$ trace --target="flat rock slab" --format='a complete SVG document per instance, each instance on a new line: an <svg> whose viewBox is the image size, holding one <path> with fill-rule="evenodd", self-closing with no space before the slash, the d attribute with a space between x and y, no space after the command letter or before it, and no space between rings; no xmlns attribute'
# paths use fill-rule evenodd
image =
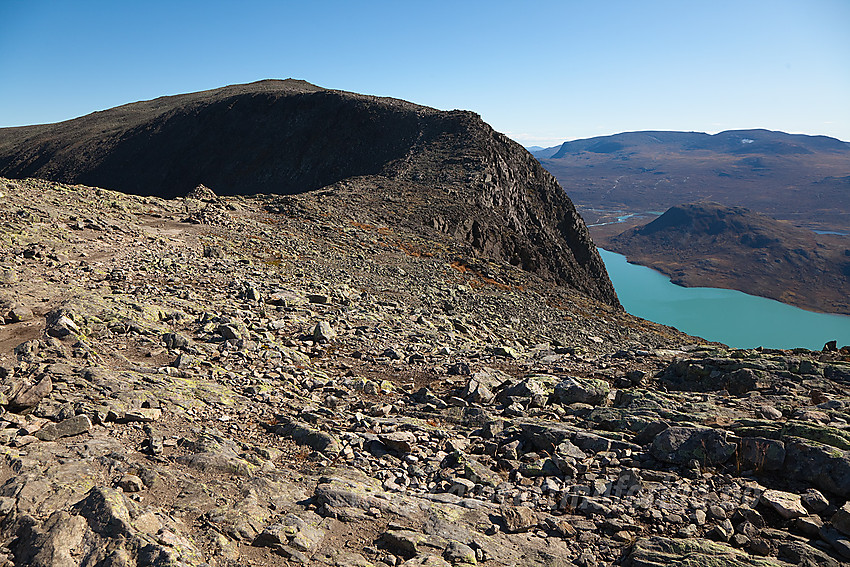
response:
<svg viewBox="0 0 850 567"><path fill-rule="evenodd" d="M53 441L60 438L69 437L88 432L93 427L90 418L86 415L78 415L54 424L47 424L34 434L37 438L44 441Z"/></svg>
<svg viewBox="0 0 850 567"><path fill-rule="evenodd" d="M763 505L770 507L786 520L807 516L808 512L802 504L801 496L796 494L774 490L767 490L761 494L760 501Z"/></svg>
<svg viewBox="0 0 850 567"><path fill-rule="evenodd" d="M636 542L629 558L629 566L634 567L690 567L701 566L724 567L787 567L788 564L770 559L753 557L728 545L699 538L675 539L657 536L645 539L641 539Z"/></svg>

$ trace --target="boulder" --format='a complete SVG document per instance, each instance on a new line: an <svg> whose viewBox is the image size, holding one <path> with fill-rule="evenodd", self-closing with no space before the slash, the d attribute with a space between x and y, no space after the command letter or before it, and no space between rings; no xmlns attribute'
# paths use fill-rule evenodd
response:
<svg viewBox="0 0 850 567"><path fill-rule="evenodd" d="M270 428L275 433L292 438L296 443L307 446L315 450L332 455L336 455L340 452L341 448L340 442L334 435L317 430L304 423L298 422L292 422L285 425L278 425Z"/></svg>
<svg viewBox="0 0 850 567"><path fill-rule="evenodd" d="M34 317L33 311L28 307L22 304L13 304L5 315L6 322L11 323L25 322L33 319Z"/></svg>
<svg viewBox="0 0 850 567"><path fill-rule="evenodd" d="M571 441L576 432L575 428L556 422L538 421L540 422L524 422L519 424L520 434L523 443L529 445L537 450L552 451L565 441Z"/></svg>
<svg viewBox="0 0 850 567"><path fill-rule="evenodd" d="M60 438L68 437L78 435L87 432L91 429L92 425L90 418L86 415L78 415L54 424L48 424L35 433L36 437L44 441L53 441Z"/></svg>
<svg viewBox="0 0 850 567"><path fill-rule="evenodd" d="M543 407L547 403L554 392L556 385L560 382L557 377L549 375L530 375L513 385L504 389L498 394L497 399L504 402L513 398L521 398L528 399L528 403L535 407Z"/></svg>
<svg viewBox="0 0 850 567"><path fill-rule="evenodd" d="M794 480L809 482L822 490L838 495L846 499L850 497L850 451L843 450L827 445L801 439L791 438L786 443L786 457L783 469L785 476Z"/></svg>
<svg viewBox="0 0 850 567"><path fill-rule="evenodd" d="M314 327L312 335L315 340L320 341L322 340L329 341L336 337L336 333L333 329L328 321L320 321Z"/></svg>
<svg viewBox="0 0 850 567"><path fill-rule="evenodd" d="M833 527L843 534L850 536L850 502L847 502L831 517L830 521Z"/></svg>
<svg viewBox="0 0 850 567"><path fill-rule="evenodd" d="M537 526L538 522L538 517L534 510L525 506L504 506L501 511L502 517L504 521L506 531L510 533L516 533L530 530L532 528Z"/></svg>
<svg viewBox="0 0 850 567"><path fill-rule="evenodd" d="M37 382L31 385L25 384L10 398L8 405L11 410L22 410L32 408L38 405L41 400L52 392L53 386L50 376L45 376Z"/></svg>
<svg viewBox="0 0 850 567"><path fill-rule="evenodd" d="M269 547L284 546L289 546L303 553L311 553L315 551L324 539L325 533L321 526L322 518L313 512L308 511L297 515L293 513L288 514L279 522L266 527L256 538L252 545Z"/></svg>
<svg viewBox="0 0 850 567"><path fill-rule="evenodd" d="M802 504L800 495L776 490L765 490L760 497L760 502L764 505L774 510L784 519L788 520L807 516L809 514Z"/></svg>
<svg viewBox="0 0 850 567"><path fill-rule="evenodd" d="M685 464L695 459L705 466L716 466L724 463L737 451L737 445L727 440L728 435L726 431L700 427L674 426L666 429L659 433L653 441L650 449L653 456L660 461L678 464Z"/></svg>
<svg viewBox="0 0 850 567"><path fill-rule="evenodd" d="M398 453L409 453L413 452L416 446L416 437L412 432L406 431L396 431L389 433L379 435L379 440L390 449Z"/></svg>
<svg viewBox="0 0 850 567"><path fill-rule="evenodd" d="M776 471L781 469L784 463L786 453L784 444L780 441L770 439L754 437L743 438L740 445L740 455L741 467L744 469L751 469L759 472L764 471Z"/></svg>
<svg viewBox="0 0 850 567"><path fill-rule="evenodd" d="M607 398L610 388L607 382L598 379L567 377L555 386L554 393L555 398L561 403L565 405L576 403L584 403L592 405L599 405L604 403Z"/></svg>
<svg viewBox="0 0 850 567"><path fill-rule="evenodd" d="M49 336L61 339L71 336L80 335L81 331L75 322L72 314L64 309L60 308L50 312L46 317L46 331Z"/></svg>

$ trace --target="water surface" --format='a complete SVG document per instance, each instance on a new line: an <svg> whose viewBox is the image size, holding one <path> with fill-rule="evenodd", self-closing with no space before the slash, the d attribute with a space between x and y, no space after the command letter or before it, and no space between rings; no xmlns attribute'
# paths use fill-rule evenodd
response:
<svg viewBox="0 0 850 567"><path fill-rule="evenodd" d="M788 348L803 347L819 351L827 341L837 340L839 346L850 344L850 316L814 313L773 300L746 294L739 291L704 287L688 288L675 285L664 275L647 267L629 264L623 255L599 249L622 306L631 314L659 323L673 326L687 333L739 348L753 348L759 346L770 348Z"/></svg>

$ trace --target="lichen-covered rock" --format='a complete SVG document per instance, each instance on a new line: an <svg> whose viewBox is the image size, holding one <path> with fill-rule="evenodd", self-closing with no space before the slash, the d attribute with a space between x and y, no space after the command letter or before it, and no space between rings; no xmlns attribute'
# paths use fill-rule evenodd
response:
<svg viewBox="0 0 850 567"><path fill-rule="evenodd" d="M603 404L607 398L610 388L607 382L597 379L567 377L555 386L554 394L558 401L563 404L582 403L593 405Z"/></svg>
<svg viewBox="0 0 850 567"><path fill-rule="evenodd" d="M498 400L503 401L515 398L522 398L535 407L542 407L547 403L554 392L559 380L556 376L540 375L531 375L525 377L518 382L508 387L501 390L497 396Z"/></svg>
<svg viewBox="0 0 850 567"><path fill-rule="evenodd" d="M754 557L723 543L697 538L676 539L654 536L636 542L625 564L630 567L687 567L694 566L719 567L783 567L787 564L766 558Z"/></svg>

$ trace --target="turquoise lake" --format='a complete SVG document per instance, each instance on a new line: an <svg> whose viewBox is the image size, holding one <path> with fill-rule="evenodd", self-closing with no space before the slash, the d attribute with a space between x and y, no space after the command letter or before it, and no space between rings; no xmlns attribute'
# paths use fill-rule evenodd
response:
<svg viewBox="0 0 850 567"><path fill-rule="evenodd" d="M827 341L836 340L839 346L850 345L850 316L813 313L772 300L746 294L738 291L713 288L687 288L675 285L664 275L647 267L629 264L623 256L599 248L601 255L622 305L630 314L659 323L675 327L684 332L739 348L763 347L788 349L798 347L820 350Z"/></svg>

